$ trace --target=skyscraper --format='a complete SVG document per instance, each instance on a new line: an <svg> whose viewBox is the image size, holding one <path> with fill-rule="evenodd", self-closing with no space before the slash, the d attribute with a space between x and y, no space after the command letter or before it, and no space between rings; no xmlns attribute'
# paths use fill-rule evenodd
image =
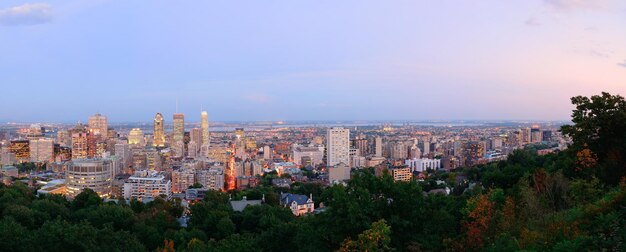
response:
<svg viewBox="0 0 626 252"><path fill-rule="evenodd" d="M376 137L375 140L375 153L374 153L376 157L382 157L382 149L383 151L382 142L382 138L380 137Z"/></svg>
<svg viewBox="0 0 626 252"><path fill-rule="evenodd" d="M72 159L87 158L88 156L88 137L89 131L87 131L83 124L79 123L71 132Z"/></svg>
<svg viewBox="0 0 626 252"><path fill-rule="evenodd" d="M164 119L161 113L158 113L155 115L154 122L153 143L153 146L158 147L164 147L165 145L164 121Z"/></svg>
<svg viewBox="0 0 626 252"><path fill-rule="evenodd" d="M176 157L177 156L183 156L184 154L184 114L180 113L175 113L173 116L173 125L174 129L172 135L172 146Z"/></svg>
<svg viewBox="0 0 626 252"><path fill-rule="evenodd" d="M201 114L201 120L202 138L202 142L198 144L200 144L204 146L208 146L210 142L209 133L209 129L208 114L206 111L202 111Z"/></svg>
<svg viewBox="0 0 626 252"><path fill-rule="evenodd" d="M349 134L349 130L341 127L334 127L327 130L327 166L334 166L341 163L348 165L350 164L349 153L350 147Z"/></svg>
<svg viewBox="0 0 626 252"><path fill-rule="evenodd" d="M88 130L92 132L92 134L100 134L102 139L106 139L108 136L108 126L107 117L98 113L93 116L91 116L88 120Z"/></svg>
<svg viewBox="0 0 626 252"><path fill-rule="evenodd" d="M54 156L54 139L41 138L37 139L30 140L30 145L29 143L31 162L43 162L52 161Z"/></svg>

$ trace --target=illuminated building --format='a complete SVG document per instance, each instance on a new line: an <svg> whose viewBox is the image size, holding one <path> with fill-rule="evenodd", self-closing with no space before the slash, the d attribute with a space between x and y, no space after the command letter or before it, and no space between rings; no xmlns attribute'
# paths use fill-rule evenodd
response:
<svg viewBox="0 0 626 252"><path fill-rule="evenodd" d="M45 162L52 161L54 156L54 139L49 139L41 138L39 139L30 140L29 146L30 150L30 157L32 162Z"/></svg>
<svg viewBox="0 0 626 252"><path fill-rule="evenodd" d="M471 166L476 164L480 161L479 160L483 158L485 154L485 147L483 142L470 141L463 144L463 154L466 159L466 166Z"/></svg>
<svg viewBox="0 0 626 252"><path fill-rule="evenodd" d="M225 177L223 168L210 168L207 170L197 170L195 175L197 183L201 184L205 188L213 190L224 190L224 185Z"/></svg>
<svg viewBox="0 0 626 252"><path fill-rule="evenodd" d="M128 144L132 146L133 147L141 147L141 148L145 147L145 138L143 132L140 128L132 128L128 135Z"/></svg>
<svg viewBox="0 0 626 252"><path fill-rule="evenodd" d="M200 146L207 146L207 148L210 144L209 125L208 117L208 113L206 111L202 111L201 114L201 123L202 137L202 141L198 142Z"/></svg>
<svg viewBox="0 0 626 252"><path fill-rule="evenodd" d="M245 133L244 128L237 128L236 127L235 132L236 141L243 141L245 138Z"/></svg>
<svg viewBox="0 0 626 252"><path fill-rule="evenodd" d="M105 197L109 196L111 192L113 172L114 172L112 160L100 159L75 159L77 160L72 160L66 171L67 192L69 197L72 198L78 194L84 189L88 188L93 190L101 197Z"/></svg>
<svg viewBox="0 0 626 252"><path fill-rule="evenodd" d="M173 116L173 125L174 129L172 133L172 143L171 145L174 152L174 156L183 156L184 154L184 114L180 113L175 113Z"/></svg>
<svg viewBox="0 0 626 252"><path fill-rule="evenodd" d="M257 147L256 139L253 137L249 137L245 139L245 148L249 150L255 150Z"/></svg>
<svg viewBox="0 0 626 252"><path fill-rule="evenodd" d="M150 149L145 151L146 157L147 169L151 171L160 171L162 167L161 158L158 151L154 149Z"/></svg>
<svg viewBox="0 0 626 252"><path fill-rule="evenodd" d="M327 141L327 166L334 166L340 163L348 164L350 163L349 154L350 145L349 138L349 130L341 127L335 127L328 129L326 141Z"/></svg>
<svg viewBox="0 0 626 252"><path fill-rule="evenodd" d="M71 139L72 155L72 159L83 159L88 157L88 135L89 133L85 127L80 122L75 128L71 130Z"/></svg>
<svg viewBox="0 0 626 252"><path fill-rule="evenodd" d="M101 158L104 153L106 150L106 143L103 138L103 135L99 134L94 134L90 129L87 135L87 157L90 158Z"/></svg>
<svg viewBox="0 0 626 252"><path fill-rule="evenodd" d="M88 119L88 130L92 132L92 134L101 135L101 139L106 139L108 136L108 128L107 117L98 113Z"/></svg>
<svg viewBox="0 0 626 252"><path fill-rule="evenodd" d="M70 134L68 131L64 130L59 130L57 133L56 139L56 143L57 143L61 146L70 146Z"/></svg>
<svg viewBox="0 0 626 252"><path fill-rule="evenodd" d="M126 200L136 199L139 201L144 201L151 200L160 196L165 196L165 199L169 199L172 194L171 181L166 179L164 175L157 172L144 170L135 172L135 174L127 179L124 184L123 195Z"/></svg>
<svg viewBox="0 0 626 252"><path fill-rule="evenodd" d="M395 182L396 181L410 181L410 180L412 176L411 168L408 167L408 166L404 166L402 167L398 167L390 168L389 171Z"/></svg>
<svg viewBox="0 0 626 252"><path fill-rule="evenodd" d="M185 190L195 183L195 173L193 169L180 169L182 170L178 170L172 171L172 190L174 193L178 193L185 192Z"/></svg>
<svg viewBox="0 0 626 252"><path fill-rule="evenodd" d="M165 145L165 139L164 124L164 120L163 116L159 113L155 114L154 123L153 144L153 146L158 147L164 147Z"/></svg>
<svg viewBox="0 0 626 252"><path fill-rule="evenodd" d="M9 152L14 153L15 155L16 160L21 163L24 162L29 162L30 160L30 153L29 140L17 140L15 141L11 141L9 145Z"/></svg>

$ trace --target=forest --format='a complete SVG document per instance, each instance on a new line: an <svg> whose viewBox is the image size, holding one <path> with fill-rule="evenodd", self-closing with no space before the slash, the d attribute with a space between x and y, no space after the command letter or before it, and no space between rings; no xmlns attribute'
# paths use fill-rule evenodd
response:
<svg viewBox="0 0 626 252"><path fill-rule="evenodd" d="M573 97L572 124L561 127L561 132L571 138L572 143L566 151L540 156L532 149L517 150L504 161L459 169L444 173L433 173L426 181L395 182L388 174L378 177L369 169L354 170L348 185L321 186L314 184L294 184L291 189L278 189L265 184L250 190L227 192L211 191L205 199L190 206L190 217L187 227L181 227L178 219L185 211L180 201L157 199L146 204L136 201L105 202L92 191L86 190L70 201L59 195L37 196L34 190L21 183L0 187L0 248L5 251L347 251L514 251L525 250L548 251L626 251L626 101L620 96L604 93L593 97ZM326 211L301 217L292 216L291 211L279 205L278 198L281 191L312 195L318 208L323 202ZM265 204L247 207L241 212L232 211L229 199L259 199L265 195ZM436 180L444 180L455 185L450 195L423 193L437 187Z"/></svg>

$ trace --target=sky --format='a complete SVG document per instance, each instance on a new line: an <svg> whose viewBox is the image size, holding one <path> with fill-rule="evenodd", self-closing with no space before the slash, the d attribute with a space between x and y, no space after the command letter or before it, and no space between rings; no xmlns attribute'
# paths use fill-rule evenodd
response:
<svg viewBox="0 0 626 252"><path fill-rule="evenodd" d="M34 2L3 0L0 4L0 121L35 122L82 122L97 112L107 115L111 122L151 121L155 113L161 112L170 122L174 111L185 113L187 121L199 121L201 109L207 110L211 121L344 120L566 120L571 114L570 97L578 95L590 96L605 91L626 96L626 0L445 0L429 1L413 0L371 1L367 0L231 1L139 1L73 0Z"/></svg>

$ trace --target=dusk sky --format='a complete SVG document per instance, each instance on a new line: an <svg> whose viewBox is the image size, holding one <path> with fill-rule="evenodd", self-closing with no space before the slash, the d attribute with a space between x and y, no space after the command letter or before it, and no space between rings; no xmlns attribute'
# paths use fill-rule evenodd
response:
<svg viewBox="0 0 626 252"><path fill-rule="evenodd" d="M0 121L41 122L85 122L89 116L97 112L107 115L112 122L151 121L156 112L162 112L169 124L178 98L179 112L185 113L188 121L198 121L201 107L207 110L211 121L316 120L427 120L466 119L487 120L520 119L556 120L568 119L572 109L569 98L576 95L593 95L605 91L626 96L626 0L503 0L369 1L360 0L296 1L96 1L73 0L34 2L2 0L0 7Z"/></svg>

